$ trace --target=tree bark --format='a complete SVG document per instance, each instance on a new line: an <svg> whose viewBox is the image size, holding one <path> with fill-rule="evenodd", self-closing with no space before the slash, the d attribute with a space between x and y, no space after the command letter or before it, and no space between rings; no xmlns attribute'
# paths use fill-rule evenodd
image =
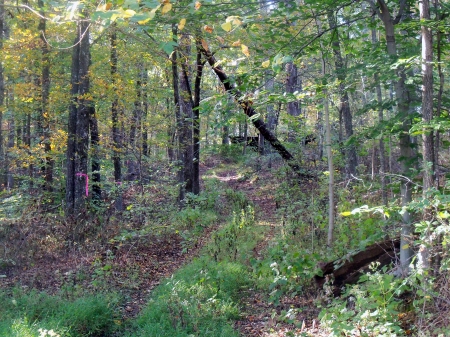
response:
<svg viewBox="0 0 450 337"><path fill-rule="evenodd" d="M140 180L141 176L141 170L140 163L141 151L140 144L138 141L138 135L141 135L141 127L143 111L142 96L142 88L141 75L143 64L138 62L137 68L138 72L137 77L135 88L136 94L129 135L129 141L128 146L130 155L127 159L127 166L128 170L127 175L127 180L131 181Z"/></svg>
<svg viewBox="0 0 450 337"><path fill-rule="evenodd" d="M241 107L246 115L250 118L253 124L256 128L294 171L298 175L301 177L310 177L311 175L303 172L300 166L296 163L294 158L291 153L287 150L270 130L261 118L257 117L257 113L252 106L252 102L242 96L239 90L234 86L232 82L225 73L222 67L218 63L206 44L206 42L202 39L202 52L208 62L228 93L234 98Z"/></svg>
<svg viewBox="0 0 450 337"><path fill-rule="evenodd" d="M197 35L196 40L196 71L194 89L194 94L193 111L194 115L193 122L193 150L194 154L193 173L193 192L197 196L200 192L200 173L199 169L200 159L200 104L201 84L203 72L205 61L202 61L201 42Z"/></svg>
<svg viewBox="0 0 450 337"><path fill-rule="evenodd" d="M110 63L111 67L110 71L111 77L111 81L114 92L114 97L111 108L112 130L111 129L112 134L113 152L112 157L114 169L114 182L118 191L115 206L116 210L120 211L124 210L123 201L121 190L122 190L122 175L121 154L120 150L121 146L121 137L119 125L119 103L116 83L118 59L117 52L117 34L115 28L115 23L111 26L110 43Z"/></svg>
<svg viewBox="0 0 450 337"><path fill-rule="evenodd" d="M334 13L330 11L328 14L328 19L330 28L334 28L334 36L332 44L333 50L336 74L339 84L339 94L340 98L339 109L339 113L343 121L347 140L353 136L353 121L349 101L349 97L346 88L346 66L342 57L340 44L336 21L334 17ZM351 176L356 174L357 158L355 145L351 144L346 147L345 152L347 164L346 170L347 178L351 178Z"/></svg>
<svg viewBox="0 0 450 337"><path fill-rule="evenodd" d="M179 193L178 198L179 206L183 208L183 203L185 199L185 194L184 169L182 165L184 164L184 160L183 154L180 148L180 134L183 127L183 122L181 113L180 102L179 82L178 59L178 51L176 48L172 53L170 58L172 66L172 81L174 100L175 117L176 121L176 126L174 134L174 143L176 150L176 156L178 167L178 177ZM177 27L174 23L172 29L173 41L178 44L177 33L178 35Z"/></svg>
<svg viewBox="0 0 450 337"><path fill-rule="evenodd" d="M386 179L386 170L387 168L383 134L381 134L379 142L379 148L380 170L380 174L381 188L383 204L387 206L388 202L387 194ZM383 123L384 117L382 103L383 103L382 96L380 81L378 73L374 73L374 78L376 93L378 104L378 119L379 123ZM374 46L378 43L375 29L372 29L372 43Z"/></svg>
<svg viewBox="0 0 450 337"><path fill-rule="evenodd" d="M433 133L426 125L432 122L433 114L433 69L432 65L433 57L432 33L430 28L426 26L426 21L430 21L430 5L429 0L420 0L419 4L420 20L425 23L421 28L422 50L422 120L425 125L422 136L423 173L423 197L426 198L428 193L432 188L434 184L434 148ZM423 269L429 269L430 265L429 249L424 242L420 247L418 255L418 268ZM424 220L430 220L430 209L424 209ZM425 241L428 241L429 233L425 233Z"/></svg>
<svg viewBox="0 0 450 337"><path fill-rule="evenodd" d="M75 185L75 197L74 208L76 212L84 210L86 205L86 200L88 196L89 183L88 179L88 161L89 139L89 130L90 110L92 105L92 101L89 97L90 82L89 77L90 53L89 30L90 23L86 20L87 14L83 20L79 20L78 29L80 39L79 60L79 83L76 130L76 155L75 172L76 176Z"/></svg>
<svg viewBox="0 0 450 337"><path fill-rule="evenodd" d="M72 52L71 79L71 103L69 107L67 148L66 171L66 215L73 215L75 210L75 184L76 178L75 173L76 151L77 110L77 99L79 88L79 68L80 46L79 42L80 34L79 30L80 28L78 23L76 37L74 41L74 46Z"/></svg>
<svg viewBox="0 0 450 337"><path fill-rule="evenodd" d="M68 215L78 214L84 210L89 189L88 162L89 127L91 100L89 97L89 73L90 55L89 32L89 23L86 12L83 20L77 21L77 33L74 45L72 57L71 82L71 89L72 101L69 107L69 115L67 161L66 194L66 211Z"/></svg>
<svg viewBox="0 0 450 337"><path fill-rule="evenodd" d="M287 112L292 118L292 122L289 128L288 133L288 140L291 142L295 141L296 137L296 129L298 129L298 124L297 124L301 111L299 103L296 99L295 101L291 101L287 103ZM285 67L286 73L286 83L285 87L286 93L291 94L298 90L299 90L298 85L299 80L298 79L298 69L296 65L291 61L291 62L286 63Z"/></svg>
<svg viewBox="0 0 450 337"><path fill-rule="evenodd" d="M182 125L179 141L179 145L182 153L184 182L184 193L193 193L193 174L194 170L193 165L194 160L193 143L193 117L194 119L192 94L189 79L190 70L189 67L189 60L191 52L191 42L189 36L183 33L179 40L179 51L181 68L179 74L180 106Z"/></svg>
<svg viewBox="0 0 450 337"><path fill-rule="evenodd" d="M45 38L46 30L46 24L45 13L43 10L44 4L42 0L38 0L38 5L41 9L40 11L42 18L40 19L38 28L40 32L41 54L42 67L41 70L41 78L40 82L41 86L40 118L42 125L42 142L44 145L45 156L41 170L44 177L45 184L44 185L44 190L52 191L53 177L53 172L54 160L50 154L51 150L51 131L50 133L51 126L50 117L48 109L49 96L50 92L50 63L49 54L50 52L49 47Z"/></svg>
<svg viewBox="0 0 450 337"><path fill-rule="evenodd" d="M437 62L437 66L439 78L439 89L437 94L436 105L436 116L439 117L441 116L442 104L442 99L445 81L444 80L445 77L442 68L442 33L440 29L436 33L436 46ZM434 146L434 158L435 166L434 164L435 176L435 183L437 188L439 188L439 158L440 136L440 130L436 131ZM434 0L434 9L436 13L436 19L439 23L442 19L440 12L439 0Z"/></svg>
<svg viewBox="0 0 450 337"><path fill-rule="evenodd" d="M422 76L423 80L422 85L422 119L424 124L428 124L432 121L433 115L433 65L432 67L433 56L432 33L430 28L425 25L421 26L422 42ZM426 125L422 135L423 174L423 189L424 197L434 184L434 179L433 171L434 163L433 132ZM420 19L425 21L430 19L430 7L429 0L421 0L419 3Z"/></svg>
<svg viewBox="0 0 450 337"><path fill-rule="evenodd" d="M0 191L6 187L6 167L3 140L4 139L2 130L1 126L3 125L3 115L5 100L5 82L3 64L3 57L1 57L0 62ZM5 19L5 6L4 8L5 0L0 0L0 55L3 55L3 42L5 38L5 34L4 33L6 24Z"/></svg>
<svg viewBox="0 0 450 337"><path fill-rule="evenodd" d="M89 108L89 116L90 138L92 158L91 160L92 180L92 199L96 202L101 201L101 183L100 144L100 139L99 134L97 117L95 108L92 104Z"/></svg>
<svg viewBox="0 0 450 337"><path fill-rule="evenodd" d="M394 84L397 103L398 113L402 118L402 130L399 138L399 142L401 162L401 170L403 175L409 176L409 171L410 163L413 158L413 152L411 146L411 139L409 133L411 122L409 114L409 99L405 84L406 76L403 67L398 67L397 72L398 77ZM412 199L412 187L409 179L404 179L401 185L401 200L404 210L402 215L403 221L401 232L400 254L401 274L406 275L409 271L409 265L413 256L413 252L411 248L413 231L410 214L407 208ZM400 0L400 10L395 19L392 16L389 9L384 0L377 0L378 8L372 0L368 0L373 10L378 14L384 25L386 41L387 53L394 58L398 58L394 24L400 20L406 1Z"/></svg>

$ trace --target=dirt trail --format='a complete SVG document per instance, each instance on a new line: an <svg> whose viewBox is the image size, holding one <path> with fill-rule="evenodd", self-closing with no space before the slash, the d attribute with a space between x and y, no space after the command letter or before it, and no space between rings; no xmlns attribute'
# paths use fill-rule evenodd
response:
<svg viewBox="0 0 450 337"><path fill-rule="evenodd" d="M326 332L322 331L317 321L317 310L313 302L315 298L307 295L283 298L277 307L266 300L267 295L252 289L244 296L242 311L245 315L235 323L235 327L243 336L252 337L258 336L269 337L283 337L293 335L312 336L329 336ZM277 207L275 197L276 187L278 183L275 178L270 172L264 171L259 172L254 178L244 180L232 170L218 174L220 180L232 188L244 192L248 199L254 204L257 224L266 227L264 238L257 245L254 250L254 257L261 260L267 248L281 229L282 221L277 214ZM292 308L299 308L296 318L298 322L302 322L302 326L296 326L284 322L279 319L282 310L286 311Z"/></svg>

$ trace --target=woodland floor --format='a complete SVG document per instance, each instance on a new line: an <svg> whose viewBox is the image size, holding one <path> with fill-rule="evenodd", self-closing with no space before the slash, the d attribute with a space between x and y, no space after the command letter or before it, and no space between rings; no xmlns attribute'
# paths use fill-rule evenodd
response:
<svg viewBox="0 0 450 337"><path fill-rule="evenodd" d="M33 255L32 262L2 269L0 281L0 288L7 288L20 285L25 288L43 290L49 293L66 292L68 297L76 295L76 291L111 289L118 290L127 301L121 307L123 321L137 316L146 303L149 295L158 284L196 256L219 225L205 228L202 235L186 249L183 243L183 238L177 233L161 235L149 235L144 239L121 245L109 242L82 249L75 246L55 248L51 253ZM235 322L235 328L244 336L328 336L319 327L317 321L318 310L313 303L317 296L314 291L303 293L301 297L282 298L278 307L266 300L267 295L250 289L243 295L242 318ZM264 237L254 249L254 258L261 257L281 229L280 225L281 221L277 216L274 196L277 180L269 171L260 171L254 179L243 179L235 170L223 169L213 171L215 176L231 188L244 192L249 200L254 204L257 225L264 226ZM288 308L299 308L296 321L303 322L303 326L298 327L278 321L275 317ZM212 163L202 166L201 171L203 175L210 175L213 168Z"/></svg>

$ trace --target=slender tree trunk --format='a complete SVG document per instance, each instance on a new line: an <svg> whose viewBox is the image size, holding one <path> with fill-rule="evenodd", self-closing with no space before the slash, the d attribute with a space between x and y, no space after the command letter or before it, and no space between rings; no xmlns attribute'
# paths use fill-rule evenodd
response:
<svg viewBox="0 0 450 337"><path fill-rule="evenodd" d="M334 59L337 77L339 82L339 97L340 95L339 113L342 118L346 134L346 140L353 136L353 121L349 101L349 97L346 88L346 67L342 57L336 21L333 12L328 12L328 19L330 28L334 27L334 34L332 46L333 46ZM348 178L356 174L357 158L355 145L351 144L346 147L345 152L347 163L346 172Z"/></svg>
<svg viewBox="0 0 450 337"><path fill-rule="evenodd" d="M114 22L111 28L110 43L110 62L111 68L110 72L111 76L111 81L114 92L114 97L111 108L112 128L113 153L112 157L114 169L114 180L118 192L115 204L116 210L121 211L123 210L122 186L122 175L121 154L120 150L121 146L121 137L119 125L119 103L116 83L118 59L117 52L117 35Z"/></svg>
<svg viewBox="0 0 450 337"><path fill-rule="evenodd" d="M185 199L185 191L184 170L183 166L184 162L183 152L180 149L181 144L180 137L181 131L183 127L183 122L181 113L180 102L179 84L178 63L178 51L177 49L171 54L172 74L172 82L174 98L174 103L176 124L175 139L177 152L176 155L178 167L178 177L179 191L178 200L180 207L183 207L183 203ZM178 44L177 33L177 26L173 23L172 28L173 41Z"/></svg>
<svg viewBox="0 0 450 337"><path fill-rule="evenodd" d="M193 120L194 116L193 111L193 104L191 88L189 80L190 69L189 68L189 60L191 52L191 44L190 37L186 34L183 33L179 41L180 64L181 64L179 76L180 104L182 123L182 128L180 134L180 148L182 153L184 177L184 185L185 193L193 193L193 163L194 159L193 146Z"/></svg>
<svg viewBox="0 0 450 337"><path fill-rule="evenodd" d="M44 185L44 189L48 191L52 191L53 177L53 171L54 161L50 153L51 151L51 126L50 117L48 109L48 105L50 92L50 63L49 54L50 52L49 47L45 38L46 30L46 24L45 13L42 9L44 6L43 0L39 0L37 5L41 8L40 12L42 16L39 22L39 26L41 45L41 57L42 61L41 78L40 82L41 86L40 120L42 121L42 140L44 147L45 156L41 170L44 177L45 184Z"/></svg>
<svg viewBox="0 0 450 337"><path fill-rule="evenodd" d="M140 144L137 140L137 136L141 134L142 110L142 89L141 74L143 65L140 62L137 66L138 72L136 84L135 88L136 92L136 97L134 103L134 107L130 129L129 138L129 147L131 155L127 160L128 166L127 178L129 181L140 180L141 172L140 164L138 160L141 156L141 151Z"/></svg>
<svg viewBox="0 0 450 337"><path fill-rule="evenodd" d="M433 69L432 65L433 59L433 54L432 33L430 28L426 25L426 21L430 21L430 5L429 0L420 0L419 5L420 17L421 21L425 23L421 28L422 42L422 77L423 81L422 86L422 119L425 126L422 136L423 173L423 196L427 198L427 194L434 185L433 165L434 161L433 134L426 125L432 121L433 115ZM426 244L421 244L418 256L418 267L425 269L429 269L430 265L429 260L429 250ZM430 211L425 208L424 215L425 220L430 220Z"/></svg>
<svg viewBox="0 0 450 337"><path fill-rule="evenodd" d="M326 147L328 166L329 177L328 188L328 200L329 198L328 207L328 226L327 245L330 249L332 247L334 240L334 170L333 157L331 145L331 131L329 113L328 95L327 90L324 90L324 96L325 94L324 103L325 120L326 134Z"/></svg>
<svg viewBox="0 0 450 337"><path fill-rule="evenodd" d="M433 54L432 33L430 28L425 25L423 25L421 29L422 39L422 75L423 79L422 88L422 117L424 124L429 124L433 117L433 69L432 65L433 59ZM428 128L426 126L422 136L423 174L423 191L425 195L434 184L433 166L434 166L433 132ZM430 20L430 7L429 0L422 0L419 2L420 18L422 20Z"/></svg>
<svg viewBox="0 0 450 337"><path fill-rule="evenodd" d="M379 142L379 150L380 168L380 172L381 188L383 204L387 206L388 200L387 196L386 179L386 159L383 134L381 134ZM384 119L383 109L382 102L383 104L382 95L380 81L378 73L374 73L374 78L376 93L378 104L378 122L382 123ZM378 42L375 29L372 29L372 43L375 47Z"/></svg>
<svg viewBox="0 0 450 337"><path fill-rule="evenodd" d="M69 215L73 215L75 210L75 185L76 177L75 173L76 151L77 110L77 97L79 89L79 78L80 76L79 71L80 63L79 65L80 50L79 37L80 39L79 25L77 25L77 34L74 43L72 54L71 83L71 103L69 107L68 134L66 173L66 213Z"/></svg>
<svg viewBox="0 0 450 337"><path fill-rule="evenodd" d="M90 23L85 18L78 23L78 30L80 38L79 61L79 85L76 130L76 154L75 173L76 177L75 184L75 211L78 212L85 209L87 197L89 193L88 162L89 140L89 132L90 110L92 106L92 102L89 97L90 84L89 77L90 53L89 30Z"/></svg>
<svg viewBox="0 0 450 337"><path fill-rule="evenodd" d="M439 29L436 33L436 44L437 62L437 66L439 78L439 89L437 94L436 105L436 116L439 117L441 116L442 105L442 101L444 85L444 73L442 69L442 33ZM436 187L439 188L439 158L440 136L440 132L438 129L435 136L434 151L435 151L434 158L435 180ZM436 19L439 23L442 19L440 12L439 0L434 0L434 7L436 14Z"/></svg>
<svg viewBox="0 0 450 337"><path fill-rule="evenodd" d="M403 67L398 67L397 72L398 79L394 82L398 113L403 118L402 131L399 137L400 156L404 159L401 162L401 170L403 175L409 176L409 169L413 157L413 153L411 147L411 139L409 133L411 122L409 114L409 99L405 84L406 76ZM412 198L412 187L409 179L404 179L401 185L402 205L406 208L402 215L403 221L401 232L400 254L401 274L404 275L408 273L413 253L411 248L413 231L410 214L406 209ZM384 25L385 31L387 51L390 56L394 58L398 58L395 36L394 20L391 15L390 11L384 0L377 0L378 7L373 1L369 0L373 10L377 13ZM402 15L401 10L396 18L401 18ZM406 1L402 0L401 9Z"/></svg>
<svg viewBox="0 0 450 337"><path fill-rule="evenodd" d="M142 106L142 110L143 114L142 119L142 152L143 156L148 157L149 153L148 144L148 116L148 73L146 68L143 68L141 73L142 89L142 100L143 98Z"/></svg>
<svg viewBox="0 0 450 337"><path fill-rule="evenodd" d="M291 142L295 141L296 135L296 130L298 130L298 123L301 113L299 102L296 100L287 103L287 113L293 118L293 122L289 129L288 134L288 140ZM285 84L286 93L291 94L298 90L299 90L298 85L298 69L296 65L292 62L288 62L285 67L286 73L286 86Z"/></svg>
<svg viewBox="0 0 450 337"><path fill-rule="evenodd" d="M14 147L15 143L15 137L16 131L15 133L16 128L15 123L14 116L11 115L8 122L8 139L6 155L5 161L7 177L7 184L6 182L7 190L10 191L14 186L14 175L11 168L11 157L10 153Z"/></svg>
<svg viewBox="0 0 450 337"><path fill-rule="evenodd" d="M92 104L89 108L89 122L90 130L91 154L92 184L92 199L97 202L101 200L101 187L100 185L101 181L100 146L99 142L100 142L97 117L95 108Z"/></svg>
<svg viewBox="0 0 450 337"><path fill-rule="evenodd" d="M194 98L193 111L194 115L193 122L193 138L194 146L193 150L194 152L193 175L193 193L197 195L200 193L200 172L199 168L200 160L200 104L201 84L204 66L206 61L202 61L201 42L198 36L196 38L196 72L194 88Z"/></svg>
<svg viewBox="0 0 450 337"><path fill-rule="evenodd" d="M85 19L77 21L77 33L73 49L72 60L71 89L72 101L69 107L68 141L67 152L66 201L66 211L68 215L72 215L77 214L85 209L85 203L88 196L89 187L88 168L89 122L89 114L92 103L89 98L89 70L90 56L89 33L89 22Z"/></svg>
<svg viewBox="0 0 450 337"><path fill-rule="evenodd" d="M0 0L0 58L0 120L0 191L4 189L6 185L6 166L5 159L4 148L3 144L4 140L2 129L3 121L3 115L5 99L5 81L3 67L3 42L5 38L5 34L4 33L6 24L5 19L5 6L4 8L5 0Z"/></svg>

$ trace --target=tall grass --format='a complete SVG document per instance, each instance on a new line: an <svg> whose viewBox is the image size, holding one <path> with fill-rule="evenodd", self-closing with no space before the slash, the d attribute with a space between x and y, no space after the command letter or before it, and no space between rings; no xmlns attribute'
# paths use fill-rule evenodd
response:
<svg viewBox="0 0 450 337"><path fill-rule="evenodd" d="M83 297L70 302L58 295L52 296L42 292L33 291L27 292L16 289L9 293L5 291L0 292L0 337L32 337L51 336L54 332L55 336L85 337L106 336L114 330L114 317L116 312L117 296L106 296L100 295Z"/></svg>

